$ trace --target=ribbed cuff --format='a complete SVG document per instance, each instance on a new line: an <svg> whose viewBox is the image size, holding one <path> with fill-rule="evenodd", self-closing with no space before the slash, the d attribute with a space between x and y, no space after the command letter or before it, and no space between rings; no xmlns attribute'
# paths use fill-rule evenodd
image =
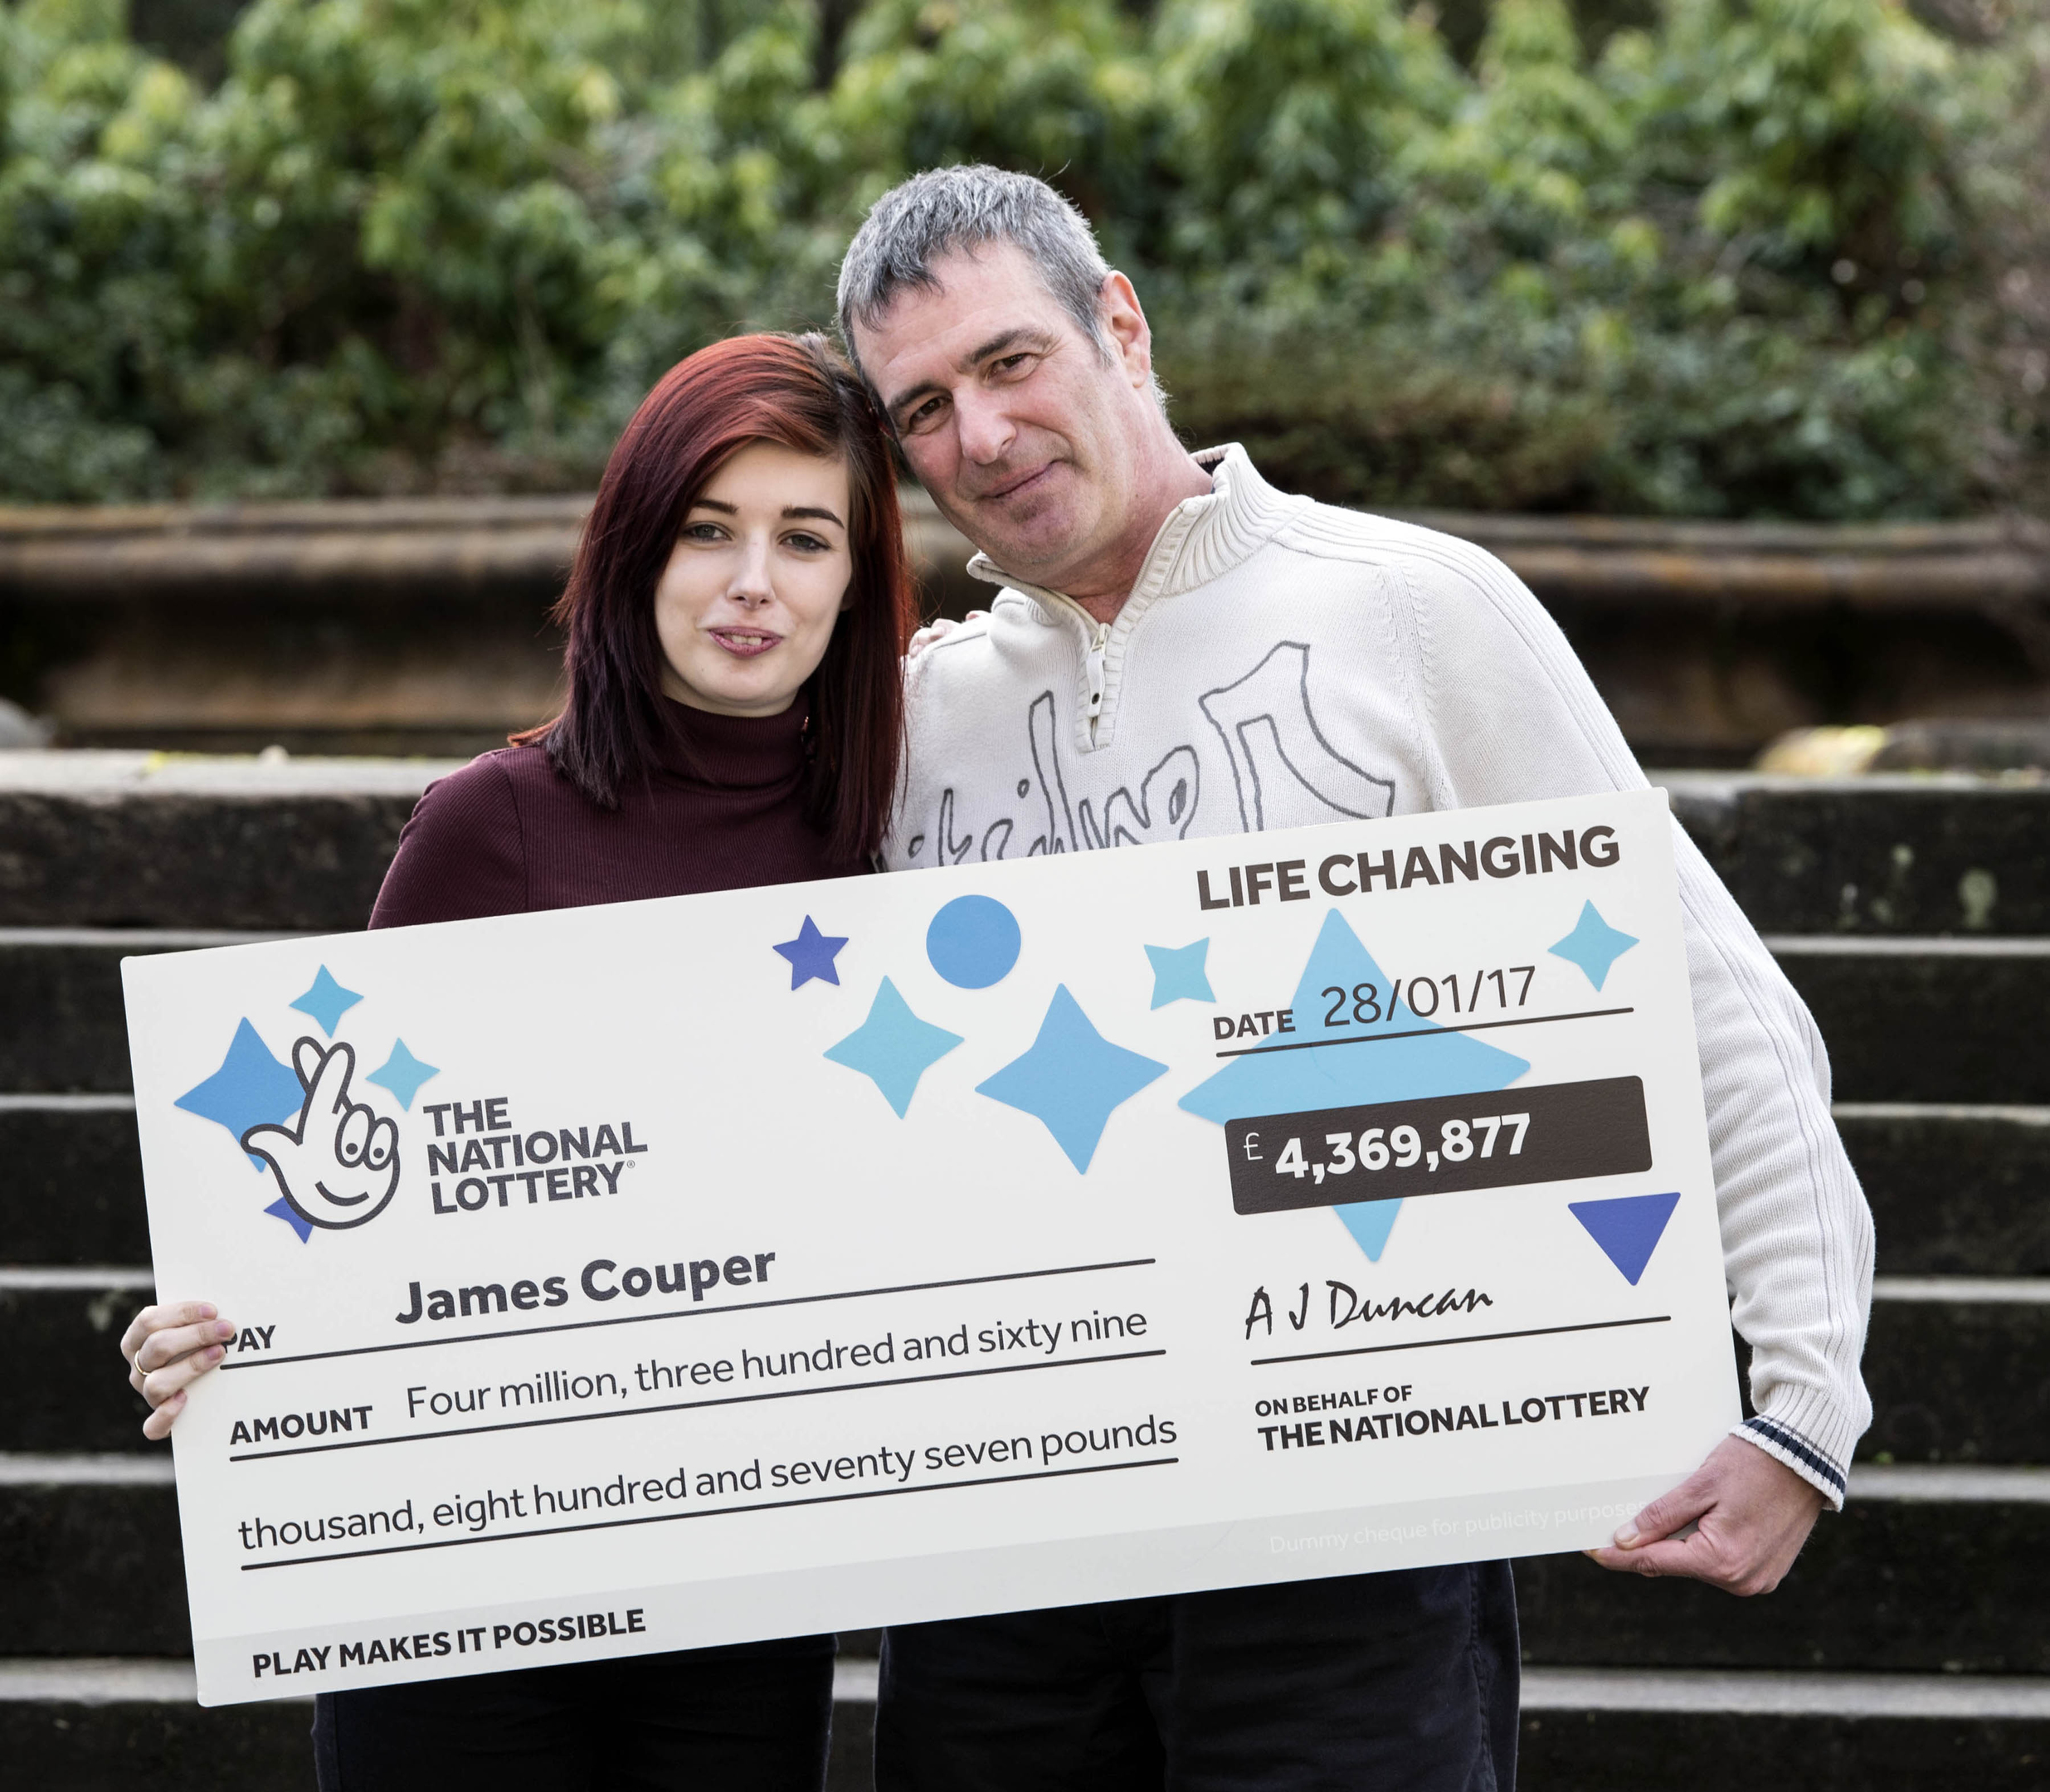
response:
<svg viewBox="0 0 2050 1792"><path fill-rule="evenodd" d="M1745 1420L1734 1432L1799 1474L1821 1492L1833 1511L1842 1510L1847 1490L1845 1468L1793 1429L1771 1417L1758 1415Z"/></svg>

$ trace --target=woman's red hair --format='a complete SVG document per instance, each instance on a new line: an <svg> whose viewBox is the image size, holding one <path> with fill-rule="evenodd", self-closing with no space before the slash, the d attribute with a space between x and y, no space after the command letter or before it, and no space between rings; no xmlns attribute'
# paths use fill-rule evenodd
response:
<svg viewBox="0 0 2050 1792"><path fill-rule="evenodd" d="M567 631L567 701L558 718L515 738L543 744L557 767L596 805L615 807L623 782L647 774L665 748L676 748L662 690L664 659L655 624L654 596L689 507L729 455L750 442L769 441L804 454L844 460L850 478L850 606L838 618L825 655L808 684L811 756L804 795L808 821L825 836L835 859L864 859L879 845L894 796L904 730L899 661L916 616L889 450L882 424L857 376L822 336L758 334L730 338L701 349L665 373L635 414L611 455L555 618Z"/></svg>

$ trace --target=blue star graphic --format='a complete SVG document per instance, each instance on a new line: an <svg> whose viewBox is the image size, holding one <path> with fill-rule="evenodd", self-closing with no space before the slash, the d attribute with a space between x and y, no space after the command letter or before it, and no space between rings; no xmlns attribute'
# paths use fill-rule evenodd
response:
<svg viewBox="0 0 2050 1792"><path fill-rule="evenodd" d="M242 1018L217 1071L178 1098L173 1105L224 1127L238 1142L249 1127L265 1122L282 1122L298 1117L305 1093L295 1071L276 1059L247 1019ZM265 1166L252 1156L250 1161L260 1171Z"/></svg>
<svg viewBox="0 0 2050 1792"><path fill-rule="evenodd" d="M772 949L788 961L791 967L791 990L794 991L810 980L818 979L837 986L840 982L835 962L837 952L849 942L846 937L824 936L807 913L795 939L775 944Z"/></svg>
<svg viewBox="0 0 2050 1792"><path fill-rule="evenodd" d="M1206 957L1209 941L1206 937L1180 949L1147 945L1144 947L1153 970L1155 980L1151 1007L1155 1010L1182 998L1212 1003L1215 999L1206 974Z"/></svg>
<svg viewBox="0 0 2050 1792"><path fill-rule="evenodd" d="M1113 1110L1166 1072L1168 1066L1103 1040L1064 984L1058 986L1031 1049L978 1086L978 1093L1041 1119L1078 1171L1086 1173Z"/></svg>
<svg viewBox="0 0 2050 1792"><path fill-rule="evenodd" d="M962 1037L918 1019L888 976L884 977L864 1025L825 1051L825 1057L869 1077L901 1119L904 1116L923 1073L934 1063L962 1043Z"/></svg>
<svg viewBox="0 0 2050 1792"><path fill-rule="evenodd" d="M273 1215L286 1222L298 1235L302 1244L309 1242L313 1229L312 1225L286 1200L281 1197L263 1210L266 1214Z"/></svg>
<svg viewBox="0 0 2050 1792"><path fill-rule="evenodd" d="M331 1039L343 1014L363 999L359 994L348 991L336 982L324 963L309 990L287 1006L314 1018Z"/></svg>
<svg viewBox="0 0 2050 1792"><path fill-rule="evenodd" d="M1548 949L1551 953L1571 962L1583 970L1596 991L1601 990L1614 962L1639 942L1637 938L1611 928L1604 921L1591 900L1585 902L1575 927L1569 934Z"/></svg>
<svg viewBox="0 0 2050 1792"><path fill-rule="evenodd" d="M408 1049L402 1039L397 1040L385 1064L367 1075L366 1081L387 1088L400 1102L403 1109L410 1111L411 1101L421 1085L440 1074L439 1069L416 1058Z"/></svg>
<svg viewBox="0 0 2050 1792"><path fill-rule="evenodd" d="M1181 1098L1181 1108L1221 1125L1229 1118L1321 1110L1422 1097L1489 1091L1505 1088L1529 1069L1529 1062L1465 1034L1448 1032L1403 1006L1390 1011L1390 981L1341 913L1328 912L1293 999L1298 1033L1285 1041L1278 1037L1232 1059ZM1370 1040L1388 1032L1403 1035L1381 1042L1275 1050L1322 1036L1329 1002L1319 995L1335 986L1350 991L1370 982L1378 992L1379 1020L1362 1024L1345 1010L1329 1037ZM1334 1211L1371 1260L1379 1261L1402 1203L1399 1198L1336 1205Z"/></svg>

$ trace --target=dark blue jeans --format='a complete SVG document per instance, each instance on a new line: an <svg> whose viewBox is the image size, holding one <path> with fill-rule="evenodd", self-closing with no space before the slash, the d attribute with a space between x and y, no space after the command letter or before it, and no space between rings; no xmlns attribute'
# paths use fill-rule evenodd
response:
<svg viewBox="0 0 2050 1792"><path fill-rule="evenodd" d="M1518 1717L1519 1656L1512 1581L1506 1562L1284 1584L895 1628L884 1635L876 1746L877 1792L1512 1792Z"/></svg>
<svg viewBox="0 0 2050 1792"><path fill-rule="evenodd" d="M314 1736L319 1792L455 1792L470 1786L516 1792L820 1792L824 1782L830 1726L834 1639L819 1637L548 1667L322 1695L316 1702Z"/></svg>

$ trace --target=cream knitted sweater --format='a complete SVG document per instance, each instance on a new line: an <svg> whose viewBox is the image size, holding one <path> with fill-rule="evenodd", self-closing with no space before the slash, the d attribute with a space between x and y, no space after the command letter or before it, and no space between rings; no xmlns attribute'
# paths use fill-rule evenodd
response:
<svg viewBox="0 0 2050 1792"><path fill-rule="evenodd" d="M883 859L892 869L1642 787L1647 781L1561 632L1513 573L1483 550L1431 531L1276 493L1235 445L1197 456L1214 474L1211 494L1181 503L1164 524L1115 623L1101 626L1066 597L1010 579L981 555L970 571L1002 587L987 618L958 628L913 660L909 673L908 784ZM1812 1018L1711 867L1676 825L1676 849L1703 1085L1734 1323L1752 1347L1753 1417L1739 1431L1841 1504L1852 1449L1872 1416L1859 1368L1872 1290L1870 1215L1830 1118L1828 1060Z"/></svg>

